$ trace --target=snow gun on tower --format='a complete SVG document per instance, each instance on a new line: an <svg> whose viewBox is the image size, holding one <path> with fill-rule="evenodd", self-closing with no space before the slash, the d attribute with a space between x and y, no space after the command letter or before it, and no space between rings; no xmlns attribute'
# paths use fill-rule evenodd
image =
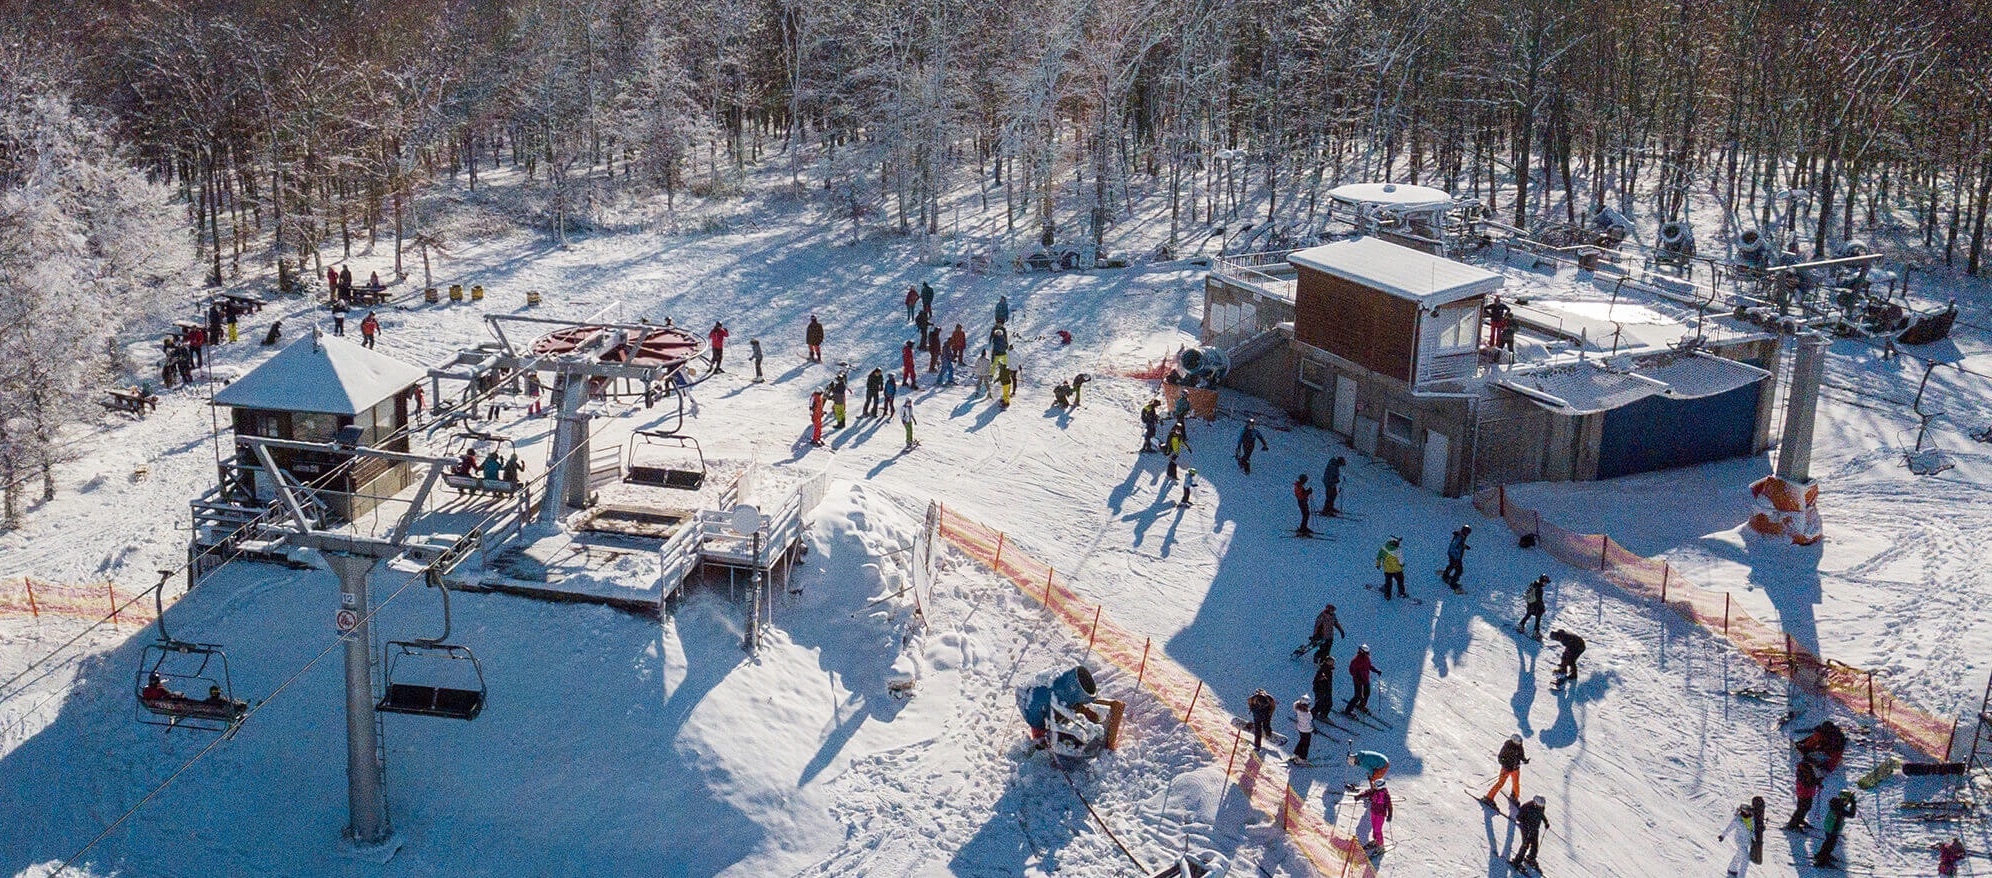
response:
<svg viewBox="0 0 1992 878"><path fill-rule="evenodd" d="M1118 730L1124 711L1123 702L1097 698L1097 684L1091 672L1083 665L1062 672L1046 671L1033 679L1018 692L1019 707L1037 745L1050 750L1056 758L1089 758L1116 745Z"/></svg>

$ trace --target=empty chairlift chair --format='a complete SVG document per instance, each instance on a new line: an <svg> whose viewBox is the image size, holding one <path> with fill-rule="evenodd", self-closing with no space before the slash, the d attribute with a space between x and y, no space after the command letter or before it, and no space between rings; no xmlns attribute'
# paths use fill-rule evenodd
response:
<svg viewBox="0 0 1992 878"><path fill-rule="evenodd" d="M698 490L704 483L708 470L699 442L691 437L673 433L653 431L637 431L631 435L625 455L628 467L623 480L629 483L684 490Z"/></svg>
<svg viewBox="0 0 1992 878"><path fill-rule="evenodd" d="M382 712L465 720L476 719L485 704L487 691L480 662L468 647L446 642L451 629L448 591L439 577L432 577L430 583L443 592L444 630L439 638L388 642L383 647L384 692L375 709Z"/></svg>

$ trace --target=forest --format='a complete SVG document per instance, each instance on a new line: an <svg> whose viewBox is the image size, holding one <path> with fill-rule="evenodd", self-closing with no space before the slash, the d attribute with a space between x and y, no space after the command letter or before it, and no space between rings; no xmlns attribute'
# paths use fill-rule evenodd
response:
<svg viewBox="0 0 1992 878"><path fill-rule="evenodd" d="M284 290L366 243L388 246L404 276L451 242L420 196L439 183L470 188L501 168L521 181L525 221L558 241L594 227L615 205L709 201L742 195L751 168L780 176L821 222L851 235L943 236L943 197L966 190L1001 224L1004 250L1050 238L1100 244L1141 198L1166 199L1170 243L1191 242L1226 224L1254 223L1261 247L1306 241L1326 219L1319 195L1344 181L1428 183L1477 200L1523 229L1601 205L1662 220L1719 215L1713 239L1778 222L1813 255L1884 228L1921 260L1983 274L1992 172L1992 6L1981 2L1808 0L1481 0L1007 0L69 0L0 10L0 481L47 475L49 438L73 403L40 365L53 342L28 330L87 287L101 331L61 340L66 370L86 369L113 330L150 307L133 289L165 286L164 259L192 265L180 289L270 274ZM53 157L96 169L101 186L57 171Z"/></svg>

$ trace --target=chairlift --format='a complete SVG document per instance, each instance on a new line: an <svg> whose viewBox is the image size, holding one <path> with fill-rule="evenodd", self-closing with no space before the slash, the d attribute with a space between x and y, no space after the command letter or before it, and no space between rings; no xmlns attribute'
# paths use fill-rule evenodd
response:
<svg viewBox="0 0 1992 878"><path fill-rule="evenodd" d="M439 589L443 596L444 624L442 633L438 638L387 642L383 647L384 694L376 705L376 711L463 720L474 720L485 705L487 690L480 662L468 647L447 642L451 629L449 593L440 576L432 572L429 576L429 584ZM411 665L432 669L436 674L428 679L453 678L462 685L451 686L428 682L408 682L397 677L397 671L405 672L404 659Z"/></svg>
<svg viewBox="0 0 1992 878"><path fill-rule="evenodd" d="M708 469L700 444L694 438L670 432L650 431L636 431L631 436L625 449L626 471L624 481L629 483L684 490L699 490L706 478ZM652 449L639 456L639 449ZM677 448L676 454L662 449Z"/></svg>
<svg viewBox="0 0 1992 878"><path fill-rule="evenodd" d="M165 628L162 593L166 576L155 590L156 623L159 628L159 640L144 647L135 680L136 719L143 724L163 726L168 729L184 728L232 735L247 714L248 702L234 699L227 655L220 645L175 640Z"/></svg>
<svg viewBox="0 0 1992 878"><path fill-rule="evenodd" d="M462 473L454 470L444 473L444 483L461 494L490 494L496 496L510 496L518 491L519 483L501 478L495 479L485 477L478 466L474 465ZM454 461L467 452L474 454L480 445L490 445L488 453L504 452L510 446L510 454L499 453L501 460L517 455L516 448L509 437L475 430L465 430L454 433L445 446L445 456Z"/></svg>

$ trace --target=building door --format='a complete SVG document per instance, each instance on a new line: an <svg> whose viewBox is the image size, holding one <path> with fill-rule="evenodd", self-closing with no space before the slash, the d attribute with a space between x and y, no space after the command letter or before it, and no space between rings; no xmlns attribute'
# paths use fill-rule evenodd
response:
<svg viewBox="0 0 1992 878"><path fill-rule="evenodd" d="M1427 430L1424 448L1423 462L1420 472L1420 482L1423 487L1442 494L1446 494L1450 444L1449 439L1445 434Z"/></svg>
<svg viewBox="0 0 1992 878"><path fill-rule="evenodd" d="M1357 382L1349 376L1338 374L1336 377L1333 404L1332 430L1347 436L1353 436L1355 429L1355 418L1358 389Z"/></svg>

